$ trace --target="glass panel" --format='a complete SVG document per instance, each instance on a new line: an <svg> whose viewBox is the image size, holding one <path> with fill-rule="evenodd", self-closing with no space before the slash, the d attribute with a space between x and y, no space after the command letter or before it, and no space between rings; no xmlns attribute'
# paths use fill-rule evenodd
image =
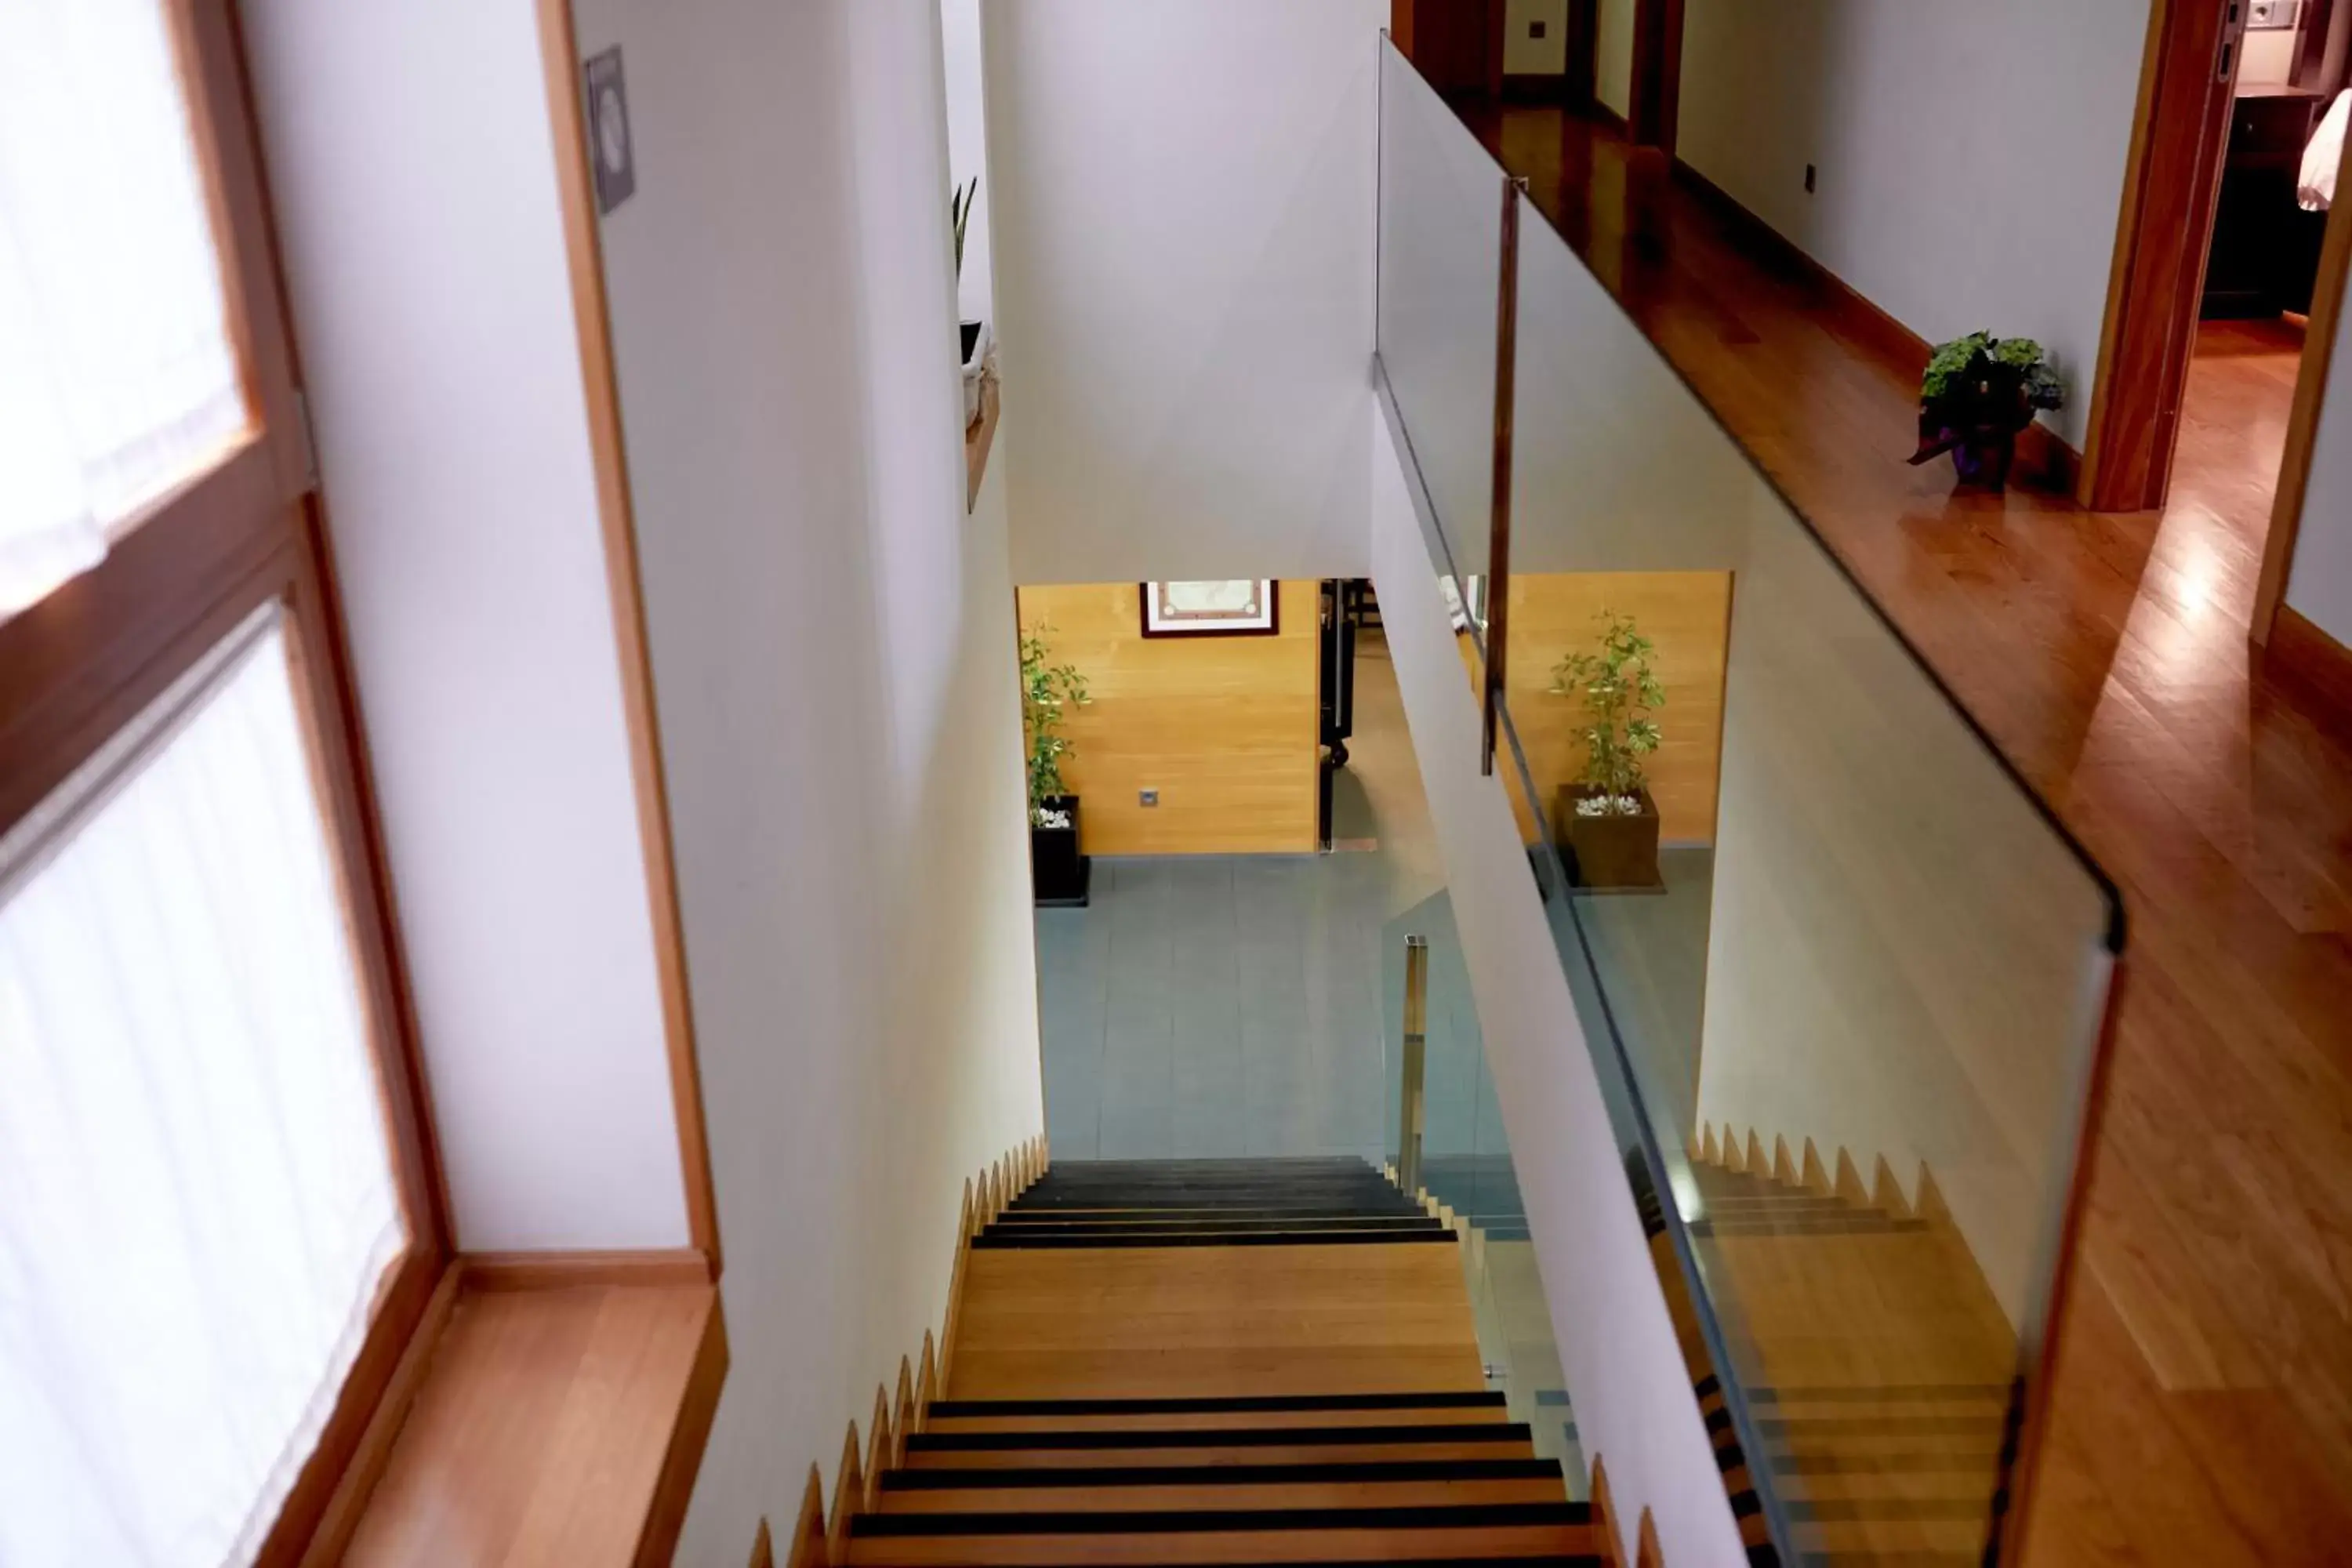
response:
<svg viewBox="0 0 2352 1568"><path fill-rule="evenodd" d="M368 1326L377 1291L405 1245L362 994L276 607L214 652L0 843L0 1562L205 1564L250 1561L319 1435Z"/></svg>
<svg viewBox="0 0 2352 1568"><path fill-rule="evenodd" d="M213 460L249 426L203 172L165 10L158 0L20 0L0 14L0 615L20 608L102 557L109 532Z"/></svg>
<svg viewBox="0 0 2352 1568"><path fill-rule="evenodd" d="M1744 1528L1803 1562L1920 1552L1982 1556L2039 1351L2120 931L2116 893L1539 214L1524 212L1517 258L1511 642L1502 770L1701 1405L1738 1456L1726 1473L1758 1494ZM1490 402L1495 167L1406 63L1384 51L1381 345L1390 411L1439 574L1454 589L1483 580ZM1433 908L1407 917L1433 941L1428 1172L1459 1213L1499 1220L1509 1209L1473 1162L1490 1156L1474 1069L1465 1096L1444 1079L1436 1006L1451 927ZM1935 1462L1868 1485L1891 1434L1921 1437ZM1473 1289L1496 1324L1507 1319L1491 1276ZM1507 1332L1489 1359L1510 1365Z"/></svg>
<svg viewBox="0 0 2352 1568"><path fill-rule="evenodd" d="M1790 1550L1808 1559L1909 1550L1977 1551L1988 1538L2016 1384L2039 1342L2110 967L2114 895L1834 563L1549 228L1532 216L1521 240L1511 672L1507 701L1523 831L1544 840L1555 928L1621 1121L1632 1178L1664 1245L1696 1272L1685 1347L1718 1378L1767 1510ZM1940 1455L1933 1478L1857 1503L1850 1477L1885 1449L1854 1432L1932 1431ZM1630 751L1636 773L1611 771L1611 751Z"/></svg>
<svg viewBox="0 0 2352 1568"><path fill-rule="evenodd" d="M1496 293L1500 269L1501 173L1444 101L1385 39L1381 50L1378 349L1449 553L1460 574L1484 574L1493 489Z"/></svg>

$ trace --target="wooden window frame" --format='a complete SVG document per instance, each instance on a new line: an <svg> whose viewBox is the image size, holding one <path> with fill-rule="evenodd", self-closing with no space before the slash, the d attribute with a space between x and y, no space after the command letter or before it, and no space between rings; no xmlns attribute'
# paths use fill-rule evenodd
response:
<svg viewBox="0 0 2352 1568"><path fill-rule="evenodd" d="M435 1139L321 501L315 479L239 28L231 0L161 0L173 34L198 164L206 184L232 341L241 368L252 427L224 456L117 529L105 560L0 625L0 832L16 823L257 607L275 600L285 607L297 695L309 731L323 823L338 864L396 1187L410 1241L381 1286L367 1332L314 1450L298 1476L257 1559L271 1568L301 1561L452 1261L448 1209Z"/></svg>

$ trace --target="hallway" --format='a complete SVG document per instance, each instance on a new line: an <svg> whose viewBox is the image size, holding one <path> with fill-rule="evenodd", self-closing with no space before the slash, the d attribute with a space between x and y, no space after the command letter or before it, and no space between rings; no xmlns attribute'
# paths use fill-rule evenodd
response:
<svg viewBox="0 0 2352 1568"><path fill-rule="evenodd" d="M2041 489L1955 496L1948 468L1905 467L1916 433L1916 350L1646 152L1555 109L1468 106L1463 116L1693 388L1786 492L1994 739L2126 889L2132 940L2074 1290L2063 1311L2051 1464L2032 1510L2032 1560L2069 1563L2305 1562L2352 1531L2352 1186L2344 1178L2352 1121L2352 733L2273 681L2245 639L2268 496L2233 466L2253 444L2243 428L2192 412L2171 507L2160 513L2094 514ZM2200 386L2275 361L2215 356L2200 362Z"/></svg>

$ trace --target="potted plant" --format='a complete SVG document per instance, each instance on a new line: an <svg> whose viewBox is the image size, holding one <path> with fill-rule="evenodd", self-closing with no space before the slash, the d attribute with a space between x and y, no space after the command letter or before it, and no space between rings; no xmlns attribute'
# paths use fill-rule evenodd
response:
<svg viewBox="0 0 2352 1568"><path fill-rule="evenodd" d="M985 349L984 321L975 317L959 321L960 362L962 368L963 414L967 427L978 416ZM965 255L968 230L980 179L975 175L967 184L951 190L950 211L957 279L961 280Z"/></svg>
<svg viewBox="0 0 2352 1568"><path fill-rule="evenodd" d="M1063 761L1073 754L1070 742L1060 731L1069 708L1088 703L1087 679L1072 664L1050 664L1049 627L1042 624L1022 631L1019 637L1023 724L1027 751L1027 795L1034 898L1040 906L1084 907L1087 902L1090 864L1079 848L1079 798L1068 791L1062 771Z"/></svg>
<svg viewBox="0 0 2352 1568"><path fill-rule="evenodd" d="M1639 632L1634 620L1604 608L1596 617L1602 626L1596 650L1568 654L1553 670L1552 694L1580 700L1587 723L1578 733L1585 747L1583 781L1559 789L1557 805L1559 840L1567 847L1571 885L1585 889L1655 888L1663 883L1658 868L1659 816L1647 787L1642 761L1658 749L1663 734L1652 715L1665 704L1665 692L1654 668L1654 645Z"/></svg>
<svg viewBox="0 0 2352 1568"><path fill-rule="evenodd" d="M2064 405L2063 387L2036 341L2021 338L2000 339L1979 331L1939 345L1934 351L1922 380L1918 447L1908 461L1916 467L1949 450L1961 482L2004 489L2018 437L2041 410L2058 410Z"/></svg>

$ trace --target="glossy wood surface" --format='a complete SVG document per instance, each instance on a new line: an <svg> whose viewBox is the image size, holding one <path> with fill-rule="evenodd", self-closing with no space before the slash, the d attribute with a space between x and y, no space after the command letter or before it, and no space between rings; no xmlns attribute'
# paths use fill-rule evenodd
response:
<svg viewBox="0 0 2352 1568"><path fill-rule="evenodd" d="M1277 1247L974 1250L967 1255L949 1398L1072 1398L1163 1394L1185 1396L1473 1390L1486 1386L1459 1258L1451 1246Z"/></svg>
<svg viewBox="0 0 2352 1568"><path fill-rule="evenodd" d="M2352 728L2277 679L2246 640L2269 500L2253 431L2275 416L2227 354L2194 363L2170 503L2163 511L2092 513L2048 492L1954 493L1948 468L1905 467L1916 433L1915 382L1832 288L1800 270L1759 265L1659 157L1548 109L1475 109L1465 113L1644 331L1805 513L2008 754L2122 885L2132 923L2132 978L2118 1026L2075 1279L2063 1321L2048 1467L2033 1497L2026 1561L2063 1564L2318 1562L2352 1537Z"/></svg>
<svg viewBox="0 0 2352 1568"><path fill-rule="evenodd" d="M1022 626L1049 626L1050 662L1074 664L1088 681L1091 703L1068 714L1064 731L1073 746L1063 770L1069 787L1081 796L1081 847L1087 855L1310 853L1316 847L1319 721L1318 585L1311 580L1279 583L1277 636L1143 637L1139 587L1134 583L1024 586L1018 594ZM1145 789L1158 791L1157 806L1139 804Z"/></svg>
<svg viewBox="0 0 2352 1568"><path fill-rule="evenodd" d="M668 1562L727 1365L725 1331L712 1285L642 1287L611 1285L460 1293L432 1353L425 1376L343 1561L362 1565L620 1564Z"/></svg>

